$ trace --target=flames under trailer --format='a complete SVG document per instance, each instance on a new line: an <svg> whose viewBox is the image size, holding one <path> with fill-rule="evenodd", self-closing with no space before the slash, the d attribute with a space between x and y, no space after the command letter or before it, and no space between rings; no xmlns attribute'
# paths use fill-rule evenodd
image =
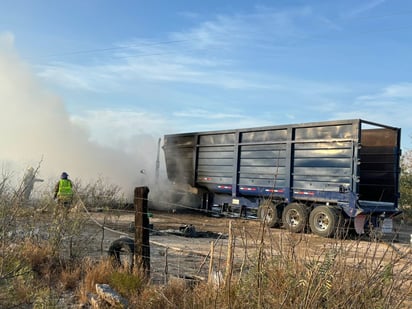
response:
<svg viewBox="0 0 412 309"><path fill-rule="evenodd" d="M302 232L309 226L313 233L326 237L331 237L350 222L358 234L363 234L370 227L379 228L384 232L392 232L392 218L400 213L398 207L400 167L400 129L360 119L346 120L261 127L253 128L164 135L163 149L165 157L168 179L181 188L188 188L198 196L200 202L198 208L208 211L216 211L244 216L254 215L272 227L282 226L294 232Z"/></svg>

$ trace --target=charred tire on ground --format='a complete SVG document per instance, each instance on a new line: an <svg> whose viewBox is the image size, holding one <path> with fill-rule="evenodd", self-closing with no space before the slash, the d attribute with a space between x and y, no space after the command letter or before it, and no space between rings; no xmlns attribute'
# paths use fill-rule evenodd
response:
<svg viewBox="0 0 412 309"><path fill-rule="evenodd" d="M280 204L275 205L271 200L265 200L258 206L257 216L261 222L263 222L270 227L279 227L281 222L281 215L279 215L279 213L278 209L280 206Z"/></svg>
<svg viewBox="0 0 412 309"><path fill-rule="evenodd" d="M130 238L126 237L122 237L112 242L109 248L108 252L109 256L113 259L114 264L117 266L127 267L132 270L133 266L134 254L134 240Z"/></svg>
<svg viewBox="0 0 412 309"><path fill-rule="evenodd" d="M295 203L291 203L286 206L283 211L282 216L282 220L284 227L290 231L295 233L299 233L304 232L307 224L308 218L308 210L304 204Z"/></svg>
<svg viewBox="0 0 412 309"><path fill-rule="evenodd" d="M335 208L328 206L316 206L311 212L309 218L309 222L311 230L316 235L324 237L332 237L337 234L340 224L341 219L340 214Z"/></svg>

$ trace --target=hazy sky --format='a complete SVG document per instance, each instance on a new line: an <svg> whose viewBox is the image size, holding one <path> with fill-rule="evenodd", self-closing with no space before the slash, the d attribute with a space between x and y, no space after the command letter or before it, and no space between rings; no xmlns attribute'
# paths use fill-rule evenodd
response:
<svg viewBox="0 0 412 309"><path fill-rule="evenodd" d="M43 156L44 174L57 175L66 168L70 174L112 177L114 181L133 179L134 184L143 181L138 172L141 168L152 169L155 163L157 139L166 133L222 129L342 119L360 118L402 128L402 144L405 151L411 148L412 123L409 119L412 109L412 2L375 0L367 1L240 1L168 1L44 0L28 1L18 0L10 1L0 0L0 98L1 158L7 162L17 160L25 165L32 164Z"/></svg>

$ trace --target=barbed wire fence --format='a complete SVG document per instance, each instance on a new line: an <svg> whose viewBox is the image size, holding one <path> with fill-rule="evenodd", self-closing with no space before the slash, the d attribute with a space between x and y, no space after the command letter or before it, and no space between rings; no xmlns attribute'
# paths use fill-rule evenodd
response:
<svg viewBox="0 0 412 309"><path fill-rule="evenodd" d="M310 256L321 250L333 248L339 240L324 243L318 247L311 247L309 241L317 236L290 233L284 230L270 229L260 223L253 225L254 231L249 231L243 218L218 218L203 209L198 211L204 215L199 231L189 222L184 222L176 219L180 216L172 211L156 212L154 218L152 210L135 210L118 209L99 212L93 212L87 209L80 198L77 203L77 210L82 212L87 219L88 241L95 244L87 246L88 251L84 253L99 258L109 255L110 246L116 239L127 238L135 241L136 229L145 230L150 236L149 244L144 244L150 247L150 254L146 256L141 254L141 258L150 260L150 282L164 284L174 278L180 278L189 282L202 281L208 281L218 285L222 285L229 280L232 274L240 275L248 271L262 252L267 256L282 256L286 253L290 256ZM380 239L379 244L386 243L387 247L381 246L377 249L371 250L375 254L386 255L389 246L400 258L410 261L411 248L408 239L411 233L407 231L399 230L389 239ZM361 245L365 251L368 246L372 246L373 241L360 243L356 242L346 245L348 254L357 255L356 251ZM145 216L151 220L146 226L136 227L135 216ZM170 209L178 208L189 211L193 211L192 207L180 204L170 204ZM119 253L126 256L130 261L130 251L121 249ZM149 201L148 197L138 196L135 201ZM217 223L222 227L219 229L227 232L209 232L216 229ZM298 248L301 243L306 244L303 249ZM156 226L170 226L162 229ZM258 220L245 220L254 222Z"/></svg>
<svg viewBox="0 0 412 309"><path fill-rule="evenodd" d="M333 249L340 240L323 242L317 246L312 246L311 240L320 238L313 235L294 234L284 230L267 228L263 223L256 220L246 220L240 217L226 218L215 217L212 212L205 210L196 210L197 215L202 214L200 227L189 222L191 216L179 216L186 211L193 214L193 206L162 201L170 211L160 211L129 209L89 209L78 195L77 200L66 219L69 223L61 238L67 256L89 256L100 259L108 256L110 247L115 240L123 238L135 239L136 233L135 216L144 216L149 217L149 224L143 227L149 234L150 255L141 257L150 259L150 282L164 284L175 278L179 278L188 282L207 281L223 286L234 275L240 277L249 271L261 254L271 257L288 255L293 258L312 256L322 250ZM379 249L369 250L375 254L385 255L389 246L401 260L411 261L410 231L400 229L393 238L379 241L380 245L384 240L388 246L379 246ZM24 222L27 233L32 237L45 237L36 225L38 219L35 217ZM345 245L349 255L356 256L356 249L361 246L366 251L374 242L352 242ZM50 221L43 224L40 229L62 228L64 224ZM148 197L137 197L137 201L142 200L151 201ZM120 254L127 256L131 254L126 250ZM182 209L180 213L174 212L173 209ZM51 210L56 205L47 204ZM16 237L20 231L16 230Z"/></svg>
<svg viewBox="0 0 412 309"><path fill-rule="evenodd" d="M147 210L115 210L108 213L93 213L87 209L83 202L79 198L77 207L81 205L81 210L88 216L96 229L95 240L98 233L102 236L100 250L94 251L98 255L105 255L110 254L109 249L111 243L117 240L112 236L117 235L119 239L124 238L135 239L137 230L146 230L150 235L150 256L141 256L141 258L150 260L151 281L157 283L166 283L172 278L179 278L190 281L205 280L214 277L219 285L223 279L222 274L222 268L227 265L225 249L228 243L228 239L233 239L230 227L228 233L198 232L192 224L178 224L177 229L157 229L152 223L141 227L135 225L137 220L131 221L132 217L137 217L141 216L152 217L152 213ZM172 222L176 219L176 214L159 212L156 219ZM202 229L213 227L213 223L202 224ZM135 197L135 202L147 200L147 197ZM191 208L183 205L174 205L188 210ZM126 250L122 254L129 255L130 251ZM127 217L129 221L122 221L122 217ZM100 219L95 218L100 214ZM88 253L93 255L93 251Z"/></svg>

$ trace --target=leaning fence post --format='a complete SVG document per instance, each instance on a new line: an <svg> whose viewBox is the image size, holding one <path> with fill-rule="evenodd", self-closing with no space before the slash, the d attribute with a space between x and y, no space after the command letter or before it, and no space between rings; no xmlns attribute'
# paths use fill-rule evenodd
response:
<svg viewBox="0 0 412 309"><path fill-rule="evenodd" d="M228 245L228 249L226 263L226 269L224 283L227 287L229 287L232 274L233 267L234 249L234 241L232 227L232 221L229 221L229 226Z"/></svg>
<svg viewBox="0 0 412 309"><path fill-rule="evenodd" d="M165 265L164 272L165 278L164 283L167 284L168 282L169 277L168 264L168 248L166 248L165 251Z"/></svg>
<svg viewBox="0 0 412 309"><path fill-rule="evenodd" d="M214 243L212 240L210 244L211 245L210 250L209 271L208 269L208 283L212 283L213 281L213 274L214 256ZM218 284L220 285L220 281Z"/></svg>
<svg viewBox="0 0 412 309"><path fill-rule="evenodd" d="M135 263L137 270L142 272L146 277L146 279L150 277L150 254L149 231L148 204L148 199L149 187L136 187L134 191L135 219Z"/></svg>

